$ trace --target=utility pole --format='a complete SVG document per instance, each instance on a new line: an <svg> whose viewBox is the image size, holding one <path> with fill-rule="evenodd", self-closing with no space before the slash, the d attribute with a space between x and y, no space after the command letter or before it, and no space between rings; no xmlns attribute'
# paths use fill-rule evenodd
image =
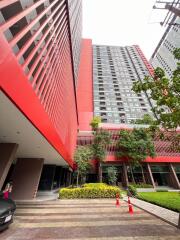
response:
<svg viewBox="0 0 180 240"><path fill-rule="evenodd" d="M166 4L165 7L165 9L167 9L173 13L175 14L175 15L180 17L180 8L175 7L169 4Z"/></svg>

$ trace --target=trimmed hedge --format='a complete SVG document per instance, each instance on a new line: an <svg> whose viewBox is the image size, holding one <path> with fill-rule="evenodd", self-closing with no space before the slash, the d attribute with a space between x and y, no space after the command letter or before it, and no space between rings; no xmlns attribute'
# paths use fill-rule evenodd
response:
<svg viewBox="0 0 180 240"><path fill-rule="evenodd" d="M156 192L168 192L168 190L166 189L157 189Z"/></svg>
<svg viewBox="0 0 180 240"><path fill-rule="evenodd" d="M82 186L84 187L97 188L104 188L108 187L108 185L104 183L87 183Z"/></svg>
<svg viewBox="0 0 180 240"><path fill-rule="evenodd" d="M131 184L133 187L138 188L152 188L154 187L150 184L141 183L139 184Z"/></svg>
<svg viewBox="0 0 180 240"><path fill-rule="evenodd" d="M64 188L60 189L59 194L59 198L62 199L73 199L78 198L76 199L83 198L89 198L93 199L98 198L115 198L117 193L120 195L120 189L117 187L109 186L105 184L95 184L91 183L93 184L84 184L83 187L79 188Z"/></svg>

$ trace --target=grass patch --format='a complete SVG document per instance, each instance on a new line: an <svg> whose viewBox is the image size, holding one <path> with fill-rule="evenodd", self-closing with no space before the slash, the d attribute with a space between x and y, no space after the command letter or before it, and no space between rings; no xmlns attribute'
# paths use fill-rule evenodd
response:
<svg viewBox="0 0 180 240"><path fill-rule="evenodd" d="M177 212L180 212L180 193L176 192L140 192L142 193L138 193L138 198L157 205Z"/></svg>

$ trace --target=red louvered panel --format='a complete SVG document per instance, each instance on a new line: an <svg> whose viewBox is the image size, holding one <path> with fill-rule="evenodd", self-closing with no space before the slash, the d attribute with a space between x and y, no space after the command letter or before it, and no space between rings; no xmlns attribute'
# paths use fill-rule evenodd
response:
<svg viewBox="0 0 180 240"><path fill-rule="evenodd" d="M138 45L134 45L142 60L146 66L151 76L155 75L154 74L154 69L153 68L147 60L143 53Z"/></svg>
<svg viewBox="0 0 180 240"><path fill-rule="evenodd" d="M3 16L3 11L8 10L9 4L16 4L13 14L3 21L0 27L0 44L2 68L0 70L2 78L0 81L0 86L3 90L34 125L46 138L66 160L73 167L73 160L72 160L74 149L76 145L77 129L77 120L75 86L75 75L72 61L74 58L78 62L78 56L72 56L72 54L80 54L72 51L71 34L76 35L76 46L81 39L79 34L81 26L78 27L74 19L79 12L81 1L77 0L78 4L78 9L73 10L73 14L69 14L68 9L68 1L64 0L56 0L52 1L44 0L40 0L33 4L27 1L27 6L23 6L20 0L14 1L1 0L0 5ZM10 74L6 69L11 66L12 70ZM18 78L11 80L12 74ZM75 30L68 27L75 26ZM69 24L72 20L73 24Z"/></svg>
<svg viewBox="0 0 180 240"><path fill-rule="evenodd" d="M159 140L156 138L154 141L156 152L157 157L153 158L148 157L145 161L146 162L180 162L180 153L176 151L173 151L170 147L170 143L169 141L165 141ZM106 127L105 125L107 124L104 124L102 128L105 129L110 132L111 138L111 142L109 146L107 146L107 154L106 161L109 162L126 161L129 159L123 159L125 158L118 159L116 156L117 146L116 148L117 141L119 138L119 130L123 129L132 130L126 125L119 127L119 129L114 127L109 129L108 128L109 124L108 123ZM82 135L84 136L79 135L78 138L77 145L81 145L92 144L93 142L93 136L88 134L89 135ZM168 134L169 138L171 136L169 132Z"/></svg>

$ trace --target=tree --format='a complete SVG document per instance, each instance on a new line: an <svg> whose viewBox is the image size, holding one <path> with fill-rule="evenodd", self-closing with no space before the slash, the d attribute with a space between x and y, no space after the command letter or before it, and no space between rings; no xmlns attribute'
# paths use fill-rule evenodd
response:
<svg viewBox="0 0 180 240"><path fill-rule="evenodd" d="M144 114L143 118L141 119L132 120L131 123L133 124L137 124L152 125L154 122L154 120L151 115L147 114Z"/></svg>
<svg viewBox="0 0 180 240"><path fill-rule="evenodd" d="M155 133L161 132L160 135L163 136L161 129L165 132L171 131L172 135L172 148L180 151L180 135L177 131L177 129L180 125L180 62L177 62L177 67L173 73L172 79L169 79L165 76L165 72L160 68L156 68L154 72L154 76L146 76L143 82L139 81L135 82L132 89L135 93L146 92L148 93L150 97L155 103L152 109L157 119L153 121L149 130ZM180 60L180 48L174 49L174 55L177 60ZM164 134L165 137L168 134Z"/></svg>
<svg viewBox="0 0 180 240"><path fill-rule="evenodd" d="M98 162L98 172L99 182L102 182L102 169L101 164L104 160L106 155L106 148L110 143L110 134L109 132L105 130L100 129L97 131L95 131L94 136L94 140L92 146L93 153L94 157Z"/></svg>
<svg viewBox="0 0 180 240"><path fill-rule="evenodd" d="M98 129L99 125L101 122L101 117L97 116L94 116L94 117L91 122L90 125L91 126L93 131L96 131Z"/></svg>
<svg viewBox="0 0 180 240"><path fill-rule="evenodd" d="M81 181L83 177L86 176L87 172L90 168L91 166L90 161L92 158L92 151L90 147L91 146L78 146L78 147L75 152L74 157L74 159L77 165L77 187L79 183L79 178L81 178Z"/></svg>
<svg viewBox="0 0 180 240"><path fill-rule="evenodd" d="M132 176L133 182L135 182L132 169L131 165L132 166L140 166L142 172L143 180L145 183L145 179L141 163L149 156L151 157L155 157L155 149L154 144L150 135L146 130L146 129L141 128L139 129L134 129L131 131L125 130L121 130L119 133L119 138L117 142L118 151L117 152L117 156L119 157L123 157L128 158L129 163L130 161L130 168Z"/></svg>
<svg viewBox="0 0 180 240"><path fill-rule="evenodd" d="M115 184L117 180L117 174L118 176L117 169L117 168L113 166L109 167L108 168L108 173L107 171L108 175L108 182L111 184Z"/></svg>

